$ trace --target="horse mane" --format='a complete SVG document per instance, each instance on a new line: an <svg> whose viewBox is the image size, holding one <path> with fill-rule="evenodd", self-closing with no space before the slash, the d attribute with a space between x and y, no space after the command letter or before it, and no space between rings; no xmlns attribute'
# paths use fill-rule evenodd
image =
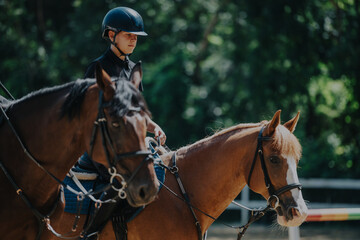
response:
<svg viewBox="0 0 360 240"><path fill-rule="evenodd" d="M68 83L66 83L61 85L50 87L46 87L29 93L18 99L13 100L2 98L2 101L0 101L0 105L1 104L3 108L7 108L7 109L11 108L15 105L20 104L27 101L35 99L44 95L51 94L69 87L74 83L72 82Z"/></svg>
<svg viewBox="0 0 360 240"><path fill-rule="evenodd" d="M225 137L230 133L231 133L244 130L249 129L263 125L265 121L258 123L243 123L239 124L226 128L217 130L215 133L209 136L199 140L197 142L181 147L184 148L188 148L188 150L192 148L196 148L201 146L201 145L206 143L212 139L218 138Z"/></svg>
<svg viewBox="0 0 360 240"><path fill-rule="evenodd" d="M124 116L135 107L135 108L139 107L143 111L151 117L151 113L149 110L145 100L141 93L130 81L122 79L118 79L115 81L116 85L116 92L110 104L111 105L109 113L110 115L119 116Z"/></svg>
<svg viewBox="0 0 360 240"><path fill-rule="evenodd" d="M64 117L66 115L68 116L69 120L73 119L80 111L83 101L85 97L85 94L88 88L95 83L95 79L79 79L75 81L74 81L71 89L63 105L62 106L61 111L60 118Z"/></svg>
<svg viewBox="0 0 360 240"><path fill-rule="evenodd" d="M128 81L119 79L115 80L116 90L113 98L110 102L110 108L109 115L124 116L134 107L139 107L146 113L151 117L151 114L143 97L139 91ZM70 121L72 119L80 113L81 107L84 100L86 91L91 85L95 84L95 79L77 79L74 83L62 107L61 112L61 117L67 115Z"/></svg>
<svg viewBox="0 0 360 240"><path fill-rule="evenodd" d="M297 138L286 128L282 125L279 125L276 130L271 142L271 147L281 154L292 156L295 156L297 162L301 158L302 150L301 146ZM255 128L258 127L264 126L270 122L268 121L263 121L258 123L246 123L240 124L223 129L216 132L212 135L198 141L192 144L183 147L181 148L186 148L189 150L193 148L201 147L202 144L205 144L212 139L224 137L228 136L228 134L234 134L237 132Z"/></svg>

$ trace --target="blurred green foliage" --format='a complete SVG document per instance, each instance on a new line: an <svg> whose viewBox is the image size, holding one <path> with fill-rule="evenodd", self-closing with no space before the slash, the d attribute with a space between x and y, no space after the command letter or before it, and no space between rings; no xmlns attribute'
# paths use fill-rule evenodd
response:
<svg viewBox="0 0 360 240"><path fill-rule="evenodd" d="M143 60L145 95L155 120L167 133L169 146L174 149L202 138L221 128L244 122L257 122L270 119L276 110L282 109L284 122L301 110L301 118L296 133L303 147L303 158L300 164L299 176L304 177L360 177L360 110L360 11L359 0L249 1L231 0L156 0L150 1L128 0L119 1L109 0L101 1L79 0L47 1L43 0L0 0L0 62L1 80L16 97L46 86L51 86L74 80L82 77L89 62L102 54L107 47L107 43L101 39L101 25L103 17L109 9L120 5L135 8L143 17L148 37L139 38L138 46L131 58L135 61Z"/></svg>

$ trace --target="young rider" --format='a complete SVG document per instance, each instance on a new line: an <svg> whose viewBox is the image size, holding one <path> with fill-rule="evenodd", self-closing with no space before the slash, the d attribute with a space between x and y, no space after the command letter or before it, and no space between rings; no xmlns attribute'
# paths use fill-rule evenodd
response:
<svg viewBox="0 0 360 240"><path fill-rule="evenodd" d="M102 37L110 42L110 46L103 55L93 61L89 66L85 74L85 78L93 78L94 76L96 62L100 62L103 69L112 77L119 77L122 71L128 79L132 70L135 65L135 63L130 60L129 57L133 52L136 46L138 36L146 36L148 35L144 30L143 20L139 13L130 8L124 7L118 7L109 11L105 16L102 25ZM148 119L148 131L155 134L155 139L159 137L162 145L166 142L166 136L162 129L154 122L150 119ZM144 90L141 82L136 84L140 91Z"/></svg>
<svg viewBox="0 0 360 240"><path fill-rule="evenodd" d="M147 34L144 30L144 25L143 20L139 13L130 8L124 7L118 7L109 11L104 17L102 25L102 37L106 40L110 42L110 46L103 55L91 62L85 74L85 78L94 78L95 66L97 62L100 62L102 67L110 77L119 77L120 75L129 79L131 72L135 65L129 58L136 46L138 36L147 36ZM103 204L99 210L87 232L88 236L82 239L97 239L97 232L100 232L110 218L117 204L107 204ZM155 138L159 138L161 144L164 144L166 140L166 136L164 132L155 122L149 118L147 119L148 125L147 131L154 134ZM97 169L100 175L108 174L104 166L99 164L93 163ZM141 91L143 90L142 82L138 82L134 85ZM86 153L80 160L86 158ZM107 195L111 196L112 192Z"/></svg>

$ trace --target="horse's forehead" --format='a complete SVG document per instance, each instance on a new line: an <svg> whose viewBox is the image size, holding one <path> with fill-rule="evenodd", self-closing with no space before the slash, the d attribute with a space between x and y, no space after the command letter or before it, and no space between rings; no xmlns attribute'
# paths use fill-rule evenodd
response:
<svg viewBox="0 0 360 240"><path fill-rule="evenodd" d="M142 112L138 111L133 112L133 113L125 115L124 118L126 122L126 124L131 131L134 131L138 141L139 141L140 145L145 144L145 142L141 140L145 140L146 133L147 127L146 120ZM139 147L141 147L147 148L146 147L145 145L144 145Z"/></svg>
<svg viewBox="0 0 360 240"><path fill-rule="evenodd" d="M135 112L133 112L135 113L131 115L129 119L131 119L132 125L133 125L135 129L144 130L146 131L146 121L142 113L137 111Z"/></svg>
<svg viewBox="0 0 360 240"><path fill-rule="evenodd" d="M301 156L302 149L300 144L297 138L289 131L284 127L283 126L279 126L278 130L275 135L274 138L273 144L272 144L274 148L279 154L280 155L287 159L293 159L298 162Z"/></svg>

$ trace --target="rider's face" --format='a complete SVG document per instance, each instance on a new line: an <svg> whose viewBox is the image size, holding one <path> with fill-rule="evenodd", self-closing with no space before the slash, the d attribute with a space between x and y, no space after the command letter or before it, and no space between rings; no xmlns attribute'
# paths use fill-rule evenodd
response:
<svg viewBox="0 0 360 240"><path fill-rule="evenodd" d="M120 50L124 52L123 53L127 54L131 54L134 50L136 46L137 42L137 35L135 35L135 34L123 31L120 31L120 32L116 34L115 41L115 42ZM114 32L110 31L109 32L109 36L113 41L114 34L115 36Z"/></svg>

